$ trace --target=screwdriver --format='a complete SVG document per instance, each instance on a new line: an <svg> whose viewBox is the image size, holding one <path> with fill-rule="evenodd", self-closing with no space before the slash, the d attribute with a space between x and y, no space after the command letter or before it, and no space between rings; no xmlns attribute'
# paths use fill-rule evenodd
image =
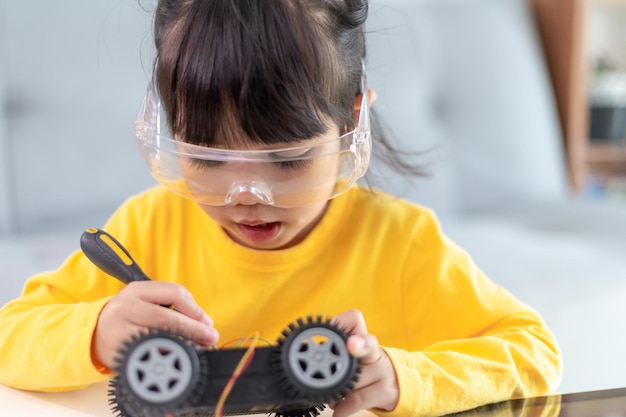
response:
<svg viewBox="0 0 626 417"><path fill-rule="evenodd" d="M83 252L89 260L103 271L126 284L135 281L150 281L150 280L135 261L126 249L112 236L103 230L96 228L89 228L81 234L80 245Z"/></svg>

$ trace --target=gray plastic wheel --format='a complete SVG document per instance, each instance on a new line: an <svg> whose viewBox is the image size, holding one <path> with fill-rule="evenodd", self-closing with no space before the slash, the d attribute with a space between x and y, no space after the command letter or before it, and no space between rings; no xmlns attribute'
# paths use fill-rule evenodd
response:
<svg viewBox="0 0 626 417"><path fill-rule="evenodd" d="M296 336L288 347L287 356L291 373L300 383L309 388L321 390L332 388L345 379L350 370L351 359L341 335L325 327L314 327L305 330Z"/></svg>
<svg viewBox="0 0 626 417"><path fill-rule="evenodd" d="M147 339L138 343L131 352L126 363L126 376L129 387L138 397L148 402L156 404L167 403L178 399L187 392L191 385L195 383L194 363L188 351L177 341L163 337L156 337Z"/></svg>

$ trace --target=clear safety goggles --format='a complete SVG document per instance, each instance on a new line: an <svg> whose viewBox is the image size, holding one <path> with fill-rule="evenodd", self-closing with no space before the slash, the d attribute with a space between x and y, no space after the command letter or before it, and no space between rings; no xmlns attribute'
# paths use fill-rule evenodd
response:
<svg viewBox="0 0 626 417"><path fill-rule="evenodd" d="M257 150L231 150L195 145L176 140L170 132L164 110L154 86L150 82L134 128L133 135L138 151L153 177L172 192L205 205L219 206L239 204L263 204L281 207L297 207L331 199L347 191L365 174L369 163L371 148L367 87L363 76L361 108L357 125L355 129L337 138L322 142L315 141L310 144L305 140L286 147Z"/></svg>

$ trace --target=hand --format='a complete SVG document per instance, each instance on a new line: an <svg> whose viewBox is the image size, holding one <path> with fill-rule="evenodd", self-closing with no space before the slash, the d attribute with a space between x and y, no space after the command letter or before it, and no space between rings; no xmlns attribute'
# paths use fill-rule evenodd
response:
<svg viewBox="0 0 626 417"><path fill-rule="evenodd" d="M367 333L365 321L361 312L357 310L350 310L332 318L332 323L342 328L350 334L347 343L348 352L361 360L362 370L354 390L343 399L329 406L334 410L333 417L342 417L350 415L364 409L376 408L391 412L396 406L399 399L399 389L394 368L389 358L379 345L375 336Z"/></svg>
<svg viewBox="0 0 626 417"><path fill-rule="evenodd" d="M208 346L216 344L219 337L218 333L213 326L213 322L196 303L189 291L179 284L150 281L131 282L106 304L99 316L97 324L92 341L92 356L95 363L111 368L114 364L118 349L128 340L140 330L148 328L158 328L175 331L189 339L201 345ZM173 305L175 309L167 308L163 305Z"/></svg>

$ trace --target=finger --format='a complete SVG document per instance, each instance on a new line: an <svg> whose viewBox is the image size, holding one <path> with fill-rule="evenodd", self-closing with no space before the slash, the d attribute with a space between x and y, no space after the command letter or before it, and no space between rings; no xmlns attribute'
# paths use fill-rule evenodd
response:
<svg viewBox="0 0 626 417"><path fill-rule="evenodd" d="M366 387L353 391L346 397L342 400L337 402L333 405L333 417L347 417L360 411L372 408L376 406L376 399L378 394L375 387L370 385Z"/></svg>
<svg viewBox="0 0 626 417"><path fill-rule="evenodd" d="M397 405L397 399L398 393L392 386L384 384L377 383L356 390L352 392L345 398L333 404L333 417L343 417L352 415L360 411L375 409L386 411L391 411L395 409Z"/></svg>
<svg viewBox="0 0 626 417"><path fill-rule="evenodd" d="M219 339L219 335L216 329L203 323L193 319L177 311L165 308L155 304L145 302L143 308L137 308L135 311L135 316L130 318L133 324L143 327L158 328L180 335L197 343L208 346L215 345Z"/></svg>
<svg viewBox="0 0 626 417"><path fill-rule="evenodd" d="M368 365L363 365L360 372L358 380L356 384L356 388L358 389L377 383L382 380L386 380L388 377L388 371L392 366L390 362L386 356L375 362Z"/></svg>
<svg viewBox="0 0 626 417"><path fill-rule="evenodd" d="M361 365L366 365L374 363L380 360L384 354L380 348L377 338L373 335L369 334L362 335L356 334L349 337L346 343L349 352L352 356L361 359Z"/></svg>
<svg viewBox="0 0 626 417"><path fill-rule="evenodd" d="M176 310L190 318L201 322L209 326L213 326L213 321L200 307L195 301L192 295L186 288L181 285L167 282L136 282L129 284L129 290L136 291L139 298L149 303L168 306L173 305Z"/></svg>
<svg viewBox="0 0 626 417"><path fill-rule="evenodd" d="M349 334L359 334L363 335L367 334L367 329L363 315L361 311L355 309L351 309L334 317L330 322L341 328Z"/></svg>

